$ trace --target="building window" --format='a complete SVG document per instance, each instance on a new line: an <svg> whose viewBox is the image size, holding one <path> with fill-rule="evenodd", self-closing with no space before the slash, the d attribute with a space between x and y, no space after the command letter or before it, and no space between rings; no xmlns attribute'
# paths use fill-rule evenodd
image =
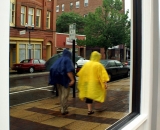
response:
<svg viewBox="0 0 160 130"><path fill-rule="evenodd" d="M41 58L41 45L39 44L35 44L35 45L34 58L39 59Z"/></svg>
<svg viewBox="0 0 160 130"><path fill-rule="evenodd" d="M70 3L70 10L74 9L73 8L73 3Z"/></svg>
<svg viewBox="0 0 160 130"><path fill-rule="evenodd" d="M46 28L49 29L50 29L50 12L48 10L47 13L46 24Z"/></svg>
<svg viewBox="0 0 160 130"><path fill-rule="evenodd" d="M62 11L64 11L64 4L62 4Z"/></svg>
<svg viewBox="0 0 160 130"><path fill-rule="evenodd" d="M10 6L10 26L15 26L15 1L11 1Z"/></svg>
<svg viewBox="0 0 160 130"><path fill-rule="evenodd" d="M88 6L88 0L84 0L84 5L85 7Z"/></svg>
<svg viewBox="0 0 160 130"><path fill-rule="evenodd" d="M34 25L34 8L29 8L28 13L28 26L32 26L33 23Z"/></svg>
<svg viewBox="0 0 160 130"><path fill-rule="evenodd" d="M76 8L79 8L80 6L80 2L78 0L76 3Z"/></svg>
<svg viewBox="0 0 160 130"><path fill-rule="evenodd" d="M23 60L27 58L26 55L26 44L20 44L19 47L19 62L21 62Z"/></svg>
<svg viewBox="0 0 160 130"><path fill-rule="evenodd" d="M19 62L25 59L29 58L29 53L28 44L22 43L20 44L19 45ZM34 58L41 59L41 44L31 44L32 47L31 52L31 58Z"/></svg>
<svg viewBox="0 0 160 130"><path fill-rule="evenodd" d="M26 20L26 7L25 6L21 6L21 25L24 26L25 26Z"/></svg>
<svg viewBox="0 0 160 130"><path fill-rule="evenodd" d="M42 10L38 9L36 11L36 27L40 27L41 25L40 26L41 20L41 11Z"/></svg>
<svg viewBox="0 0 160 130"><path fill-rule="evenodd" d="M59 12L59 5L57 5L56 8L56 12Z"/></svg>

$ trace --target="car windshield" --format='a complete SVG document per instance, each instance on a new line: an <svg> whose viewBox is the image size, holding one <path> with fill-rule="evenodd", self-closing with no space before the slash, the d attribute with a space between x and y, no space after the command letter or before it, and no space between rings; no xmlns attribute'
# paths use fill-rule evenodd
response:
<svg viewBox="0 0 160 130"><path fill-rule="evenodd" d="M23 60L19 63L29 63L30 61L30 59L25 59L27 60Z"/></svg>
<svg viewBox="0 0 160 130"><path fill-rule="evenodd" d="M100 63L104 65L105 67L108 63L108 61L107 60L100 60Z"/></svg>

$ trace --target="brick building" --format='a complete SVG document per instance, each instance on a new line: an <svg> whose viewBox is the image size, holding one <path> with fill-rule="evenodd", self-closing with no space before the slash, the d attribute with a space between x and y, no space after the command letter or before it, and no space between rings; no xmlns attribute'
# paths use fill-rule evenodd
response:
<svg viewBox="0 0 160 130"><path fill-rule="evenodd" d="M56 53L55 43L56 31L56 10L57 0L10 0L10 52L10 67L11 67L13 63L17 63L24 59L29 58L29 54L32 58L41 58L45 60L49 59L52 55ZM34 27L33 31L31 26L35 26ZM26 27L27 24L27 29Z"/></svg>

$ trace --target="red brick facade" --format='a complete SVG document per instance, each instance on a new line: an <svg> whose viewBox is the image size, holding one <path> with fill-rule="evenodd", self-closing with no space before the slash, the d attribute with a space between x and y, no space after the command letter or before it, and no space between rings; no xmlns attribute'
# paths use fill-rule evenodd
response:
<svg viewBox="0 0 160 130"><path fill-rule="evenodd" d="M47 1L49 0L15 0L15 24L14 26L10 26L10 58L10 65L15 62L19 62L19 58L18 49L20 43L28 43L29 34L27 31L26 34L20 35L20 31L25 30L25 26L22 26L21 23L21 6L24 6L26 9L26 15L25 20L27 24L28 18L28 10L29 8L33 8L34 10L34 23L32 24L36 25L36 11L37 9L41 10L40 27L35 27L34 25L34 29L31 31L30 32L30 36L31 44L37 43L41 44L41 58L45 60L49 59L52 55L56 53L55 43L56 31L56 11L55 11L57 3L57 0ZM46 27L46 23L47 11L51 12L50 13L50 27L48 30ZM14 46L16 51L14 54L16 54L16 60L12 61L12 57L15 57L12 53L13 50L11 50Z"/></svg>
<svg viewBox="0 0 160 130"><path fill-rule="evenodd" d="M57 16L63 13L64 12L70 12L72 11L79 14L83 16L88 14L90 12L94 12L97 7L102 6L103 0L88 0L88 6L85 6L84 3L85 0L61 0L57 0L57 5L59 5L59 12L57 12ZM76 8L76 2L79 1L80 5L79 8ZM70 3L74 3L73 4L72 10L70 7ZM64 4L64 11L62 11L62 4ZM123 11L124 9L124 0L122 0L123 2Z"/></svg>

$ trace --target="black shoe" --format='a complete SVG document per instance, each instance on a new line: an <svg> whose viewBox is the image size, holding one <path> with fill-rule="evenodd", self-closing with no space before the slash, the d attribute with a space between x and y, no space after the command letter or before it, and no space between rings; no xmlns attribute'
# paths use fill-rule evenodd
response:
<svg viewBox="0 0 160 130"><path fill-rule="evenodd" d="M67 110L66 112L62 113L62 115L65 115L69 113Z"/></svg>
<svg viewBox="0 0 160 130"><path fill-rule="evenodd" d="M94 111L88 111L88 115L94 114Z"/></svg>

